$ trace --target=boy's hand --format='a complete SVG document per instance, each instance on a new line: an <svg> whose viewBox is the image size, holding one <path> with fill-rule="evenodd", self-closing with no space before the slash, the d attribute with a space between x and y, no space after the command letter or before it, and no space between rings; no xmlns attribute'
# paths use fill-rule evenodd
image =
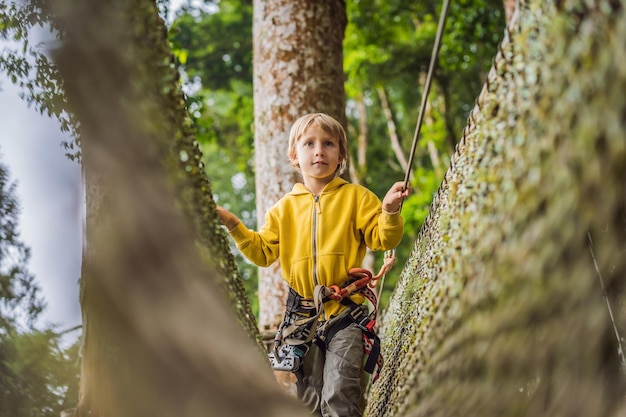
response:
<svg viewBox="0 0 626 417"><path fill-rule="evenodd" d="M233 214L221 206L217 205L217 212L221 223L227 228L229 232L233 230L241 221Z"/></svg>
<svg viewBox="0 0 626 417"><path fill-rule="evenodd" d="M399 211L401 207L403 199L407 197L410 193L410 186L407 185L407 189L403 191L405 184L402 180L398 182L394 183L385 196L382 202L382 206L383 210L389 213L395 213Z"/></svg>

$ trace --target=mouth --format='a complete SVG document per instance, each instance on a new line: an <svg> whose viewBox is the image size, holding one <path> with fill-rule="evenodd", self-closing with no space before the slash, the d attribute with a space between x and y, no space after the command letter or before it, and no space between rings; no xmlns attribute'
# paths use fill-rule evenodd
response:
<svg viewBox="0 0 626 417"><path fill-rule="evenodd" d="M312 164L314 165L326 165L328 164L322 161L317 161Z"/></svg>

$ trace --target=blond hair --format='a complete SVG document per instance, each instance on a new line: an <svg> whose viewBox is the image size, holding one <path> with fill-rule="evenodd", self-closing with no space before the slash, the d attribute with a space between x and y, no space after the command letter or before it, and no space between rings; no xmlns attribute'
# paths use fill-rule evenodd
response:
<svg viewBox="0 0 626 417"><path fill-rule="evenodd" d="M347 136L343 127L335 118L323 113L311 113L301 117L293 123L290 133L288 149L288 156L293 167L299 171L299 165L297 160L296 145L300 138L304 135L308 128L315 123L326 132L338 140L340 162L335 173L336 176L343 173L347 164Z"/></svg>

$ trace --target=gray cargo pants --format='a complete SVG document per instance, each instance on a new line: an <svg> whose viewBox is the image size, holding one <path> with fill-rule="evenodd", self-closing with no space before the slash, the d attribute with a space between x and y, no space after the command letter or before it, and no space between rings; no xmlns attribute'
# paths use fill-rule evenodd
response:
<svg viewBox="0 0 626 417"><path fill-rule="evenodd" d="M361 393L361 371L364 354L362 340L362 331L354 322L347 327L337 332L329 343L325 352L313 343L305 358L301 371L296 373L298 380L298 396L307 406L311 411L311 415L327 417L362 417L362 411L360 407Z"/></svg>

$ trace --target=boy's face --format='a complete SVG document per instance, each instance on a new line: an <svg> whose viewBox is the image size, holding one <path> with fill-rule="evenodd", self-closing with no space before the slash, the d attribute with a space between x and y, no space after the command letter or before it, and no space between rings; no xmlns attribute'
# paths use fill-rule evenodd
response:
<svg viewBox="0 0 626 417"><path fill-rule="evenodd" d="M313 123L304 133L296 144L296 157L302 174L305 180L309 178L328 182L333 179L338 166L342 162L338 140L327 132L317 123Z"/></svg>

